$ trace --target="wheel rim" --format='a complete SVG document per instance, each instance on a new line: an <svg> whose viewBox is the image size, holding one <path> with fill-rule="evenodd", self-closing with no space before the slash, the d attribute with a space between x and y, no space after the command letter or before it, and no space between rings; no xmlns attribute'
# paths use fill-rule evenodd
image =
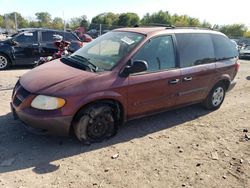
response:
<svg viewBox="0 0 250 188"><path fill-rule="evenodd" d="M8 62L7 59L8 58L4 58L6 57L0 55L0 69L2 69L6 67Z"/></svg>
<svg viewBox="0 0 250 188"><path fill-rule="evenodd" d="M219 87L215 89L213 94L212 97L212 103L214 106L218 106L222 103L224 96L224 89L221 87Z"/></svg>
<svg viewBox="0 0 250 188"><path fill-rule="evenodd" d="M90 138L95 139L101 139L106 136L107 133L109 129L109 127L112 127L114 123L114 121L112 115L109 113L105 113L89 120L89 123L87 129L87 133Z"/></svg>

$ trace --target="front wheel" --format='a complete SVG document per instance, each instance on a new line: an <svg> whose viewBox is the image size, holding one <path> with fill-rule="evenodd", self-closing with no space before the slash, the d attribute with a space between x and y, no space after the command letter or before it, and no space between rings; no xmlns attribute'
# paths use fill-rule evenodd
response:
<svg viewBox="0 0 250 188"><path fill-rule="evenodd" d="M0 70L4 70L8 68L10 65L10 61L8 57L2 54L0 54Z"/></svg>
<svg viewBox="0 0 250 188"><path fill-rule="evenodd" d="M208 96L203 103L203 106L208 109L210 110L214 110L219 109L224 100L225 96L226 89L224 84L223 83L219 83L217 84L216 84L210 92Z"/></svg>
<svg viewBox="0 0 250 188"><path fill-rule="evenodd" d="M100 142L105 139L114 135L115 129L115 123L114 112L113 108L105 104L97 104L90 106L85 109L81 110L76 116L75 122L73 126L76 137L81 141L88 142L86 143L96 142Z"/></svg>

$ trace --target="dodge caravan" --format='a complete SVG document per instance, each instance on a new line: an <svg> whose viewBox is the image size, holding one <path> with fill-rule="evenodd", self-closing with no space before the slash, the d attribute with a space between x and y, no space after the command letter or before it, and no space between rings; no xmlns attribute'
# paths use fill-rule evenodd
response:
<svg viewBox="0 0 250 188"><path fill-rule="evenodd" d="M17 83L13 91L11 106L13 114L30 127L37 129L50 134L67 135L72 130L79 140L90 142L100 141L115 134L119 125L129 120L196 103L200 103L209 110L217 110L223 102L226 92L233 88L236 83L234 79L239 68L238 53L233 43L223 34L219 32L205 29L158 27L137 27L135 28L125 28L113 30L99 37L74 53L70 56L56 60L38 67L23 75Z"/></svg>

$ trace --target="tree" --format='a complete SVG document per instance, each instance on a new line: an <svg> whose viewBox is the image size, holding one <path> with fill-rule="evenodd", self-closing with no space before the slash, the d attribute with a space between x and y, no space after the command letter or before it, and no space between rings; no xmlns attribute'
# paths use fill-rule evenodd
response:
<svg viewBox="0 0 250 188"><path fill-rule="evenodd" d="M47 12L39 12L35 14L36 16L40 27L50 27L52 19L50 14Z"/></svg>
<svg viewBox="0 0 250 188"><path fill-rule="evenodd" d="M119 18L119 15L117 14L111 13L113 12L109 12L107 13L103 13L98 15L93 18L92 19L91 23L94 24L103 24L103 29L108 29L112 28L113 25L117 26Z"/></svg>
<svg viewBox="0 0 250 188"><path fill-rule="evenodd" d="M150 24L161 24L172 25L171 15L170 15L168 11L163 12L162 10L156 13L151 14L153 15L148 14L148 13L142 18L141 23L145 25Z"/></svg>
<svg viewBox="0 0 250 188"><path fill-rule="evenodd" d="M138 25L140 21L140 20L139 16L135 13L123 13L119 15L118 21L118 25L121 26L131 26Z"/></svg>
<svg viewBox="0 0 250 188"><path fill-rule="evenodd" d="M63 29L64 27L64 23L63 19L59 17L55 17L52 22L52 27L55 29Z"/></svg>
<svg viewBox="0 0 250 188"><path fill-rule="evenodd" d="M250 38L250 31L249 30L244 33L244 37L249 38Z"/></svg>
<svg viewBox="0 0 250 188"><path fill-rule="evenodd" d="M243 37L247 30L247 27L243 24L234 24L230 25L225 25L220 27L219 30L220 31L226 35L228 36L235 37Z"/></svg>
<svg viewBox="0 0 250 188"><path fill-rule="evenodd" d="M76 29L78 27L85 27L83 28L88 29L89 25L89 20L88 22L87 17L88 16L84 15L80 17L76 17L72 18L71 19L69 23L69 28L74 29Z"/></svg>
<svg viewBox="0 0 250 188"><path fill-rule="evenodd" d="M81 18L79 17L73 17L75 18L71 18L69 24L69 28L74 29L80 26L81 24Z"/></svg>
<svg viewBox="0 0 250 188"><path fill-rule="evenodd" d="M13 12L11 13L5 14L6 19L7 18L6 22L7 22L6 24L10 25L11 28L15 28L15 14L16 16L17 24L18 28L24 28L29 26L28 20L27 20L24 18L23 18L21 14L17 12Z"/></svg>
<svg viewBox="0 0 250 188"><path fill-rule="evenodd" d="M0 27L4 27L4 16L0 15Z"/></svg>
<svg viewBox="0 0 250 188"><path fill-rule="evenodd" d="M203 21L201 25L201 27L206 28L212 28L212 26L209 22L205 21Z"/></svg>
<svg viewBox="0 0 250 188"><path fill-rule="evenodd" d="M88 28L90 23L89 22L87 19L87 16L86 15L82 15L81 18L80 26L86 28Z"/></svg>

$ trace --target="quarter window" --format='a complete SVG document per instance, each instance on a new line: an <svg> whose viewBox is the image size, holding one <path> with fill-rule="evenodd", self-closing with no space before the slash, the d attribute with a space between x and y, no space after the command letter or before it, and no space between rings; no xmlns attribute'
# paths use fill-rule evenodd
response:
<svg viewBox="0 0 250 188"><path fill-rule="evenodd" d="M214 44L215 52L216 59L226 59L238 56L238 53L236 47L235 49L235 44L226 37L222 35L218 35L212 34L212 39Z"/></svg>
<svg viewBox="0 0 250 188"><path fill-rule="evenodd" d="M183 33L179 34L176 34L176 37L178 46L180 61L180 67L187 67L195 65L203 64L213 62L215 61L215 57L214 52L213 43L209 34L196 33Z"/></svg>
<svg viewBox="0 0 250 188"><path fill-rule="evenodd" d="M134 60L143 60L147 62L148 66L148 72L152 72L167 69L174 68L176 67L175 62L175 56L172 38L171 36L161 36L149 40L139 51L139 52L135 55Z"/></svg>

